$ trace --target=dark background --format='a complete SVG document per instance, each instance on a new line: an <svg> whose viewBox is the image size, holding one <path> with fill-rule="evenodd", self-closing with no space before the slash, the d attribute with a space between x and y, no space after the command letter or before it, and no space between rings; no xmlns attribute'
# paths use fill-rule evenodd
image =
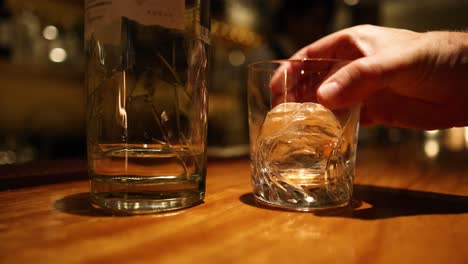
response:
<svg viewBox="0 0 468 264"><path fill-rule="evenodd" d="M343 0L339 1L299 0L288 1L274 0L212 0L212 71L210 80L209 117L209 156L227 157L247 155L248 150L248 139L245 91L245 67L248 63L260 60L289 57L295 50L327 34L349 26L366 23L423 31L434 30L465 30L468 26L468 0L442 0L416 1L394 0ZM22 163L37 160L66 159L85 159L86 153L84 103L83 0L0 0L0 164ZM428 158L436 160L442 155L466 155L468 146L468 129L464 128L427 132L378 127L361 130L359 139L362 146L376 147L391 144L404 148L410 145L418 145Z"/></svg>

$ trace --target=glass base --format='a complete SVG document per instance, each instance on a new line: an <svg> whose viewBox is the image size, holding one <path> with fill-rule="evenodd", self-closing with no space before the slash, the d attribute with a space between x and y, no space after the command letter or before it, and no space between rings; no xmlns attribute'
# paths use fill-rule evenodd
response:
<svg viewBox="0 0 468 264"><path fill-rule="evenodd" d="M91 204L96 207L111 211L117 214L145 214L169 211L191 207L203 203L203 199L204 193L198 192L178 192L174 193L147 194L137 193L107 193L91 194Z"/></svg>
<svg viewBox="0 0 468 264"><path fill-rule="evenodd" d="M284 181L273 181L275 178L268 184L266 180L270 180L270 178L260 178L262 180L256 182L255 179L260 179L254 177L254 190L253 194L257 200L269 206L296 211L311 211L338 208L346 206L350 202L352 195L352 181L338 181L319 184L300 185L288 183Z"/></svg>
<svg viewBox="0 0 468 264"><path fill-rule="evenodd" d="M348 205L350 201L343 201L339 203L322 205L320 206L314 205L306 206L304 205L298 206L295 204L288 203L274 202L269 201L265 200L258 196L254 195L256 199L256 201L265 206L275 208L292 211L309 212L328 210L330 210L344 207Z"/></svg>
<svg viewBox="0 0 468 264"><path fill-rule="evenodd" d="M191 207L202 203L206 192L194 184L147 184L123 184L119 182L106 181L91 179L91 186L90 199L92 206L111 211L116 214L144 214L162 212L176 210Z"/></svg>

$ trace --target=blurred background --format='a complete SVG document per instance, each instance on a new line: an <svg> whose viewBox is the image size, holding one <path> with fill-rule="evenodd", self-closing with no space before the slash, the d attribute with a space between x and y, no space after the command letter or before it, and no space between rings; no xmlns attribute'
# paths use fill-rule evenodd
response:
<svg viewBox="0 0 468 264"><path fill-rule="evenodd" d="M211 0L212 20L212 38L211 75L209 91L209 155L213 157L230 157L248 155L248 130L246 96L246 65L255 61L288 57L297 49L325 35L349 26L366 23L423 31L434 30L466 30L468 26L468 0L437 0L415 1L393 0ZM37 160L64 159L84 159L86 155L84 106L83 0L0 0L0 164L22 163ZM426 159L433 161L454 156L466 158L468 151L468 128L456 128L440 131L417 131L378 127L360 130L359 146L374 148L390 145L404 149L417 148Z"/></svg>

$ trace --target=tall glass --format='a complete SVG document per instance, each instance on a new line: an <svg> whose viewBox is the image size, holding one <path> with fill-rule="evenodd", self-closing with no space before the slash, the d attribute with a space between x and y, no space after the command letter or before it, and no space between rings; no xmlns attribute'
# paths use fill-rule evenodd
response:
<svg viewBox="0 0 468 264"><path fill-rule="evenodd" d="M307 211L344 206L350 201L352 194L359 119L359 105L337 109L328 109L319 103L316 95L317 89L324 80L347 63L348 61L316 59L305 59L303 60L287 60L260 62L248 66L248 95L250 142L253 194L259 201L272 206L302 211Z"/></svg>
<svg viewBox="0 0 468 264"><path fill-rule="evenodd" d="M205 194L207 111L207 97L206 78L209 36L209 1L203 0L196 1L184 0L112 1L86 0L85 4L86 14L86 56L87 140L91 201L93 205L125 213L141 213L179 209L202 203Z"/></svg>

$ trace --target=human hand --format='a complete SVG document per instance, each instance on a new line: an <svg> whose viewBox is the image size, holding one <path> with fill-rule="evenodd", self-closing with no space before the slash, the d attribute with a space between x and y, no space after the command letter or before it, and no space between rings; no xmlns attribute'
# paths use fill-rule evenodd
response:
<svg viewBox="0 0 468 264"><path fill-rule="evenodd" d="M362 25L336 32L305 47L293 55L291 59L318 58L346 59L352 61L327 78L316 91L319 102L331 109L362 103L361 122L364 125L378 124L410 128L433 129L468 125L468 33L452 32L434 32L420 33L404 30L366 25ZM294 67L287 70L294 71Z"/></svg>

